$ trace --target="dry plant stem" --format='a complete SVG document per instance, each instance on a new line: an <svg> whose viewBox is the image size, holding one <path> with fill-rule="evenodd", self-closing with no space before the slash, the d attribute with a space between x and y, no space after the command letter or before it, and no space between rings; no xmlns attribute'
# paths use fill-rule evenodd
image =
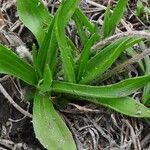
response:
<svg viewBox="0 0 150 150"><path fill-rule="evenodd" d="M138 148L137 147L137 137L132 126L129 122L128 120L124 120L124 121L126 124L130 131L132 142L135 150L142 150Z"/></svg>
<svg viewBox="0 0 150 150"><path fill-rule="evenodd" d="M99 8L103 10L106 10L106 7L93 1L89 0L85 0L85 2L89 4Z"/></svg>
<svg viewBox="0 0 150 150"><path fill-rule="evenodd" d="M77 135L78 130L77 132L76 129L72 127L72 125L68 118L64 115L63 116L63 117L67 123L67 124L72 132L76 143L78 149L81 150L79 149L84 149L81 142L80 141Z"/></svg>
<svg viewBox="0 0 150 150"><path fill-rule="evenodd" d="M150 140L150 133L148 133L144 138L143 140L142 138L141 145L142 148L146 147L147 143L148 144Z"/></svg>
<svg viewBox="0 0 150 150"><path fill-rule="evenodd" d="M147 50L146 50L140 54L135 55L134 58L132 58L128 60L122 64L119 65L113 69L107 72L100 78L97 80L103 81L118 73L122 72L129 66L137 62L145 57L150 55L150 48Z"/></svg>
<svg viewBox="0 0 150 150"><path fill-rule="evenodd" d="M133 31L129 32L125 32L114 35L101 41L93 46L92 49L95 50L100 49L107 44L109 44L113 42L114 40L124 37L131 36L135 36L142 37L146 39L150 39L150 32L146 31Z"/></svg>
<svg viewBox="0 0 150 150"><path fill-rule="evenodd" d="M13 148L14 146L12 145L16 145L11 141L3 139L0 139L0 144L9 149L13 150ZM0 150L4 150L6 150L2 148L2 149L1 148L0 146Z"/></svg>
<svg viewBox="0 0 150 150"><path fill-rule="evenodd" d="M0 78L0 82L8 80L10 77L9 75L5 75L5 76Z"/></svg>
<svg viewBox="0 0 150 150"><path fill-rule="evenodd" d="M24 115L30 118L32 118L32 115L28 112L23 109L16 103L15 102L7 92L2 85L1 83L0 85L0 91L5 97L6 98L7 98L10 103L20 112Z"/></svg>

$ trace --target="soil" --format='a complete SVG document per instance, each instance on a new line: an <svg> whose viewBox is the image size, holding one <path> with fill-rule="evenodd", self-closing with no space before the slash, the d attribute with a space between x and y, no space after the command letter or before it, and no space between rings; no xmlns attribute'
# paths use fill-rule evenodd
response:
<svg viewBox="0 0 150 150"><path fill-rule="evenodd" d="M66 107L58 110L61 114L72 133L76 142L77 146L79 150L150 150L150 120L130 118L122 115L100 106L96 106L90 103L83 103L71 102ZM3 94L0 93L0 150L44 150L44 149L35 136L32 125L32 120L25 116L10 104ZM0 30L0 42L10 47L15 50L17 46L22 45L26 45L26 47L30 49L33 43L37 44L36 40L30 31L21 24L18 18L15 5L15 0L0 0L0 27L4 26L3 30ZM23 97L24 89L20 86L20 82L16 79L12 77L8 76L1 75L0 82L5 89L14 101L25 110L28 110L28 112L32 113L32 103L27 102ZM150 22L146 21L144 22L138 18L133 14L136 8L137 0L131 1L129 3L128 10L125 15L124 19L131 28L135 30L149 29ZM83 10L87 11L91 10L92 13L87 13L88 16L94 20L92 21L97 21L99 18L99 21L104 12L103 10L99 12L93 11L96 6L87 2L83 1L81 6ZM58 1L45 0L45 4L49 2L48 6L50 11L54 8L57 9ZM94 0L95 4L100 4L106 6L106 1L100 0ZM142 3L148 7L150 7L150 4L145 0L141 0ZM127 27L120 25L119 29L122 31L125 31ZM72 35L75 41L76 35ZM116 1L112 1L112 7L115 2ZM134 94L138 96L139 92Z"/></svg>

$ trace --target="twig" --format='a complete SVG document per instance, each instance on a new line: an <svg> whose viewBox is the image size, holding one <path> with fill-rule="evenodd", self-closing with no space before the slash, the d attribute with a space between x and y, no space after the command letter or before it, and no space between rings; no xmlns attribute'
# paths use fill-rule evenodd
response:
<svg viewBox="0 0 150 150"><path fill-rule="evenodd" d="M138 140L139 140L137 135L133 127L129 122L128 120L124 119L123 120L126 124L130 131L130 138L132 139L133 147L134 145L134 150L141 150L141 146L139 145L138 144Z"/></svg>
<svg viewBox="0 0 150 150"><path fill-rule="evenodd" d="M149 133L142 139L141 144L142 149L143 148L149 143L150 139L150 133Z"/></svg>
<svg viewBox="0 0 150 150"><path fill-rule="evenodd" d="M13 148L15 144L15 143L12 142L12 141L4 139L0 139L0 145L1 145L9 149L13 150ZM0 150L4 150L6 150L2 148L2 149L1 148L0 146Z"/></svg>
<svg viewBox="0 0 150 150"><path fill-rule="evenodd" d="M85 2L89 4L99 8L103 10L106 10L106 7L93 1L89 0L85 0Z"/></svg>
<svg viewBox="0 0 150 150"><path fill-rule="evenodd" d="M28 112L23 109L16 103L15 102L7 92L2 85L1 83L0 85L0 91L5 97L6 98L7 98L10 103L20 112L24 115L30 118L32 118L32 115Z"/></svg>
<svg viewBox="0 0 150 150"><path fill-rule="evenodd" d="M146 31L148 32L144 31L133 31L129 32L125 32L119 33L103 40L96 44L91 48L94 50L96 50L101 48L107 44L111 43L115 40L119 38L130 36L136 36L140 37L138 36L145 38L146 39L150 39L150 32Z"/></svg>
<svg viewBox="0 0 150 150"><path fill-rule="evenodd" d="M0 78L0 82L8 80L8 78L11 76L8 75L6 75Z"/></svg>
<svg viewBox="0 0 150 150"><path fill-rule="evenodd" d="M69 128L72 132L76 143L78 149L80 150L84 149L81 142L80 141L77 134L79 132L74 128L73 128L71 123L68 118L64 115L62 115L65 121L66 121Z"/></svg>

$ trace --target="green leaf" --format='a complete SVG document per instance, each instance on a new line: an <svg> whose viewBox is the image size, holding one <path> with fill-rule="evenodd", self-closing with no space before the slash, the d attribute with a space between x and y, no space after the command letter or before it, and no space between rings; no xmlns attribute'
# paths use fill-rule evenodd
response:
<svg viewBox="0 0 150 150"><path fill-rule="evenodd" d="M48 65L46 65L44 71L43 80L42 78L42 83L40 85L39 89L41 93L43 93L47 92L51 90L52 80L52 74L50 69Z"/></svg>
<svg viewBox="0 0 150 150"><path fill-rule="evenodd" d="M50 23L52 19L52 17L41 1L42 0L17 0L17 11L19 15L20 20L22 21L27 28L31 30L32 34L33 33L37 40L40 46L41 46L42 43Z"/></svg>
<svg viewBox="0 0 150 150"><path fill-rule="evenodd" d="M73 42L68 36L67 39L68 44L71 48L71 52L72 54L74 59L76 59L76 58L79 54L78 55L79 51Z"/></svg>
<svg viewBox="0 0 150 150"><path fill-rule="evenodd" d="M119 0L117 4L117 5L113 11L113 12L110 18L110 23L109 21L110 25L110 34L111 36L114 32L122 17L123 17L124 11L125 11L128 0Z"/></svg>
<svg viewBox="0 0 150 150"><path fill-rule="evenodd" d="M80 81L85 70L85 67L89 59L91 47L92 47L95 41L95 38L97 38L97 36L98 35L94 34L90 37L90 40L89 38L85 45L81 53L80 57L78 61L78 72L77 81Z"/></svg>
<svg viewBox="0 0 150 150"><path fill-rule="evenodd" d="M139 53L135 51L134 48L131 47L126 50L127 54L128 55L134 58L134 56L138 54ZM138 61L139 66L143 73L144 72L145 72L144 66L142 60Z"/></svg>
<svg viewBox="0 0 150 150"><path fill-rule="evenodd" d="M78 15L74 15L73 18L75 22L78 32L78 33L80 37L80 39L83 45L87 42L88 37L85 32L84 26Z"/></svg>
<svg viewBox="0 0 150 150"><path fill-rule="evenodd" d="M137 6L136 13L135 13L138 17L142 17L142 16L145 12L145 7L141 1L142 0L138 0L137 2Z"/></svg>
<svg viewBox="0 0 150 150"><path fill-rule="evenodd" d="M58 150L56 149L67 150L69 147L69 150L76 150L76 146L72 136L69 130L64 122L54 108L51 100L48 96L39 94L40 93L36 93L34 100L33 113L33 125L35 133L36 136L45 148L49 150Z"/></svg>
<svg viewBox="0 0 150 150"><path fill-rule="evenodd" d="M107 46L103 49L98 52L95 56L90 59L87 66L87 70L92 71L90 70L96 66L96 65L100 65L101 64L105 61L107 57L109 57L120 44L126 40L126 38L120 38L122 39L117 39L119 40L115 41L109 45ZM129 41L126 45L125 48L127 49L126 51L128 54L128 49L132 47L136 44L140 42L142 39L143 38L134 39L134 38L130 40Z"/></svg>
<svg viewBox="0 0 150 150"><path fill-rule="evenodd" d="M59 8L57 14L58 12L56 19L56 36L61 53L61 56L63 64L64 70L65 80L71 82L75 82L75 78L74 63L71 52L71 48L68 45L67 40L65 34L65 28L68 22L74 13L79 3L79 0L72 0L68 1L63 0L62 3L62 4Z"/></svg>
<svg viewBox="0 0 150 150"><path fill-rule="evenodd" d="M114 49L113 51L109 52L109 54L107 53L108 54L107 57L103 55L103 61L102 61L99 63L97 63L101 60L97 60L99 61L94 64L96 65L92 68L91 68L92 70L85 69L87 70L87 72L82 78L79 83L80 83L84 84L89 82L95 79L101 75L106 71L107 71L107 69L111 67L111 66L116 60L120 55L126 48L126 44L129 42L130 38L128 38L125 40ZM105 55L105 52L104 53ZM89 66L88 67L89 69Z"/></svg>
<svg viewBox="0 0 150 150"><path fill-rule="evenodd" d="M37 68L36 69L37 66L37 52L38 54L36 46L34 43L32 46L32 55L33 65L36 70Z"/></svg>
<svg viewBox="0 0 150 150"><path fill-rule="evenodd" d="M28 84L35 85L37 82L36 73L33 67L20 58L14 53L9 49L1 45L0 46L0 73L2 73L12 75L19 78L24 81L28 83Z"/></svg>
<svg viewBox="0 0 150 150"><path fill-rule="evenodd" d="M58 47L55 33L55 16L52 20L48 30L48 34L47 32L43 41L39 52L37 58L37 68L40 75L41 75L42 77L43 73L46 63L50 68L52 72L52 74L54 73L56 64L57 48Z"/></svg>
<svg viewBox="0 0 150 150"><path fill-rule="evenodd" d="M74 95L79 96L83 96L97 98L116 98L125 97L133 93L137 90L144 86L145 85L150 81L150 75L148 76L144 76L128 79L127 79L115 84L103 86L93 86L78 84L64 82L54 81L52 85L52 91L60 93L65 93Z"/></svg>
<svg viewBox="0 0 150 150"><path fill-rule="evenodd" d="M143 102L142 100L143 104L149 104L150 102L150 82L146 85L145 86L143 92ZM145 75L150 75L150 57L148 56L147 55L144 59L145 67ZM144 43L145 42L140 42L140 46L143 51L147 48L146 47Z"/></svg>
<svg viewBox="0 0 150 150"><path fill-rule="evenodd" d="M116 28L120 21L123 16L124 12L125 11L128 0L119 0L114 10L113 11L111 16L110 14L111 10L110 9L110 4L108 4L105 14L103 28L103 38L109 37L110 36L114 33Z"/></svg>
<svg viewBox="0 0 150 150"><path fill-rule="evenodd" d="M95 28L96 28L94 24L91 23L91 21L89 21L88 17L84 14L80 8L77 8L75 11L74 15L77 16L78 16L78 18L80 21L81 22L85 25L83 26L86 26L91 33L94 34L95 32Z"/></svg>
<svg viewBox="0 0 150 150"><path fill-rule="evenodd" d="M128 116L142 118L147 118L145 117L149 118L150 116L150 109L146 107L142 104L141 103L136 101L135 99L128 97L124 97L122 98L117 98L119 99L114 98L110 98L94 99L89 99L89 101L94 102L94 103L102 105L112 109L116 111L126 115Z"/></svg>
<svg viewBox="0 0 150 150"><path fill-rule="evenodd" d="M80 37L83 45L86 44L86 43L88 39L88 35L86 34L86 30L87 28L90 33L90 34L94 35L93 34L97 35L97 38L99 38L98 29L97 31L97 26L95 24L91 23L91 22L88 18L82 11L81 9L77 8L73 16L73 18L76 24L78 31Z"/></svg>
<svg viewBox="0 0 150 150"><path fill-rule="evenodd" d="M132 40L131 38L131 41L127 43L126 49L127 48L132 47L133 46L138 43L139 43L144 40L144 39L140 37L141 38L135 38L134 36Z"/></svg>
<svg viewBox="0 0 150 150"><path fill-rule="evenodd" d="M143 96L143 103L145 104L149 104L150 102L150 82L144 87ZM150 68L149 63L150 65L150 59L148 55L145 59L146 64L145 62L146 65L146 73L144 74L149 75L150 73Z"/></svg>
<svg viewBox="0 0 150 150"><path fill-rule="evenodd" d="M115 50L125 39L123 38L124 39L120 39L116 41L115 41L109 45L105 47L105 48L101 50L94 56L89 60L87 65L86 66L87 73L89 70L89 72L94 68L96 67L94 66L99 66L101 64L105 62L106 58L108 58Z"/></svg>
<svg viewBox="0 0 150 150"><path fill-rule="evenodd" d="M110 4L108 4L105 14L104 18L103 27L102 25L103 31L103 38L105 38L109 36L110 30Z"/></svg>

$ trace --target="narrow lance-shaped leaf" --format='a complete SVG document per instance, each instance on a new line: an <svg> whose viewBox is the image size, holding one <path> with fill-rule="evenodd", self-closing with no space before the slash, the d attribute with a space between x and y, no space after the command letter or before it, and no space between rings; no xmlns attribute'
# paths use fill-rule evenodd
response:
<svg viewBox="0 0 150 150"><path fill-rule="evenodd" d="M78 63L78 72L77 81L80 81L85 70L85 66L86 66L89 59L91 47L92 47L95 41L95 38L98 36L95 34L93 34L87 42L84 47L81 53L80 57L78 61L79 65Z"/></svg>
<svg viewBox="0 0 150 150"><path fill-rule="evenodd" d="M31 30L32 34L33 33L37 40L40 46L41 46L42 43L48 28L51 21L52 17L41 1L42 0L17 0L17 11L19 15L19 17L26 27Z"/></svg>
<svg viewBox="0 0 150 150"><path fill-rule="evenodd" d="M116 98L125 97L133 93L137 90L144 86L145 85L150 81L150 75L148 76L144 76L128 79L127 79L115 84L103 86L93 86L78 84L64 82L54 81L52 85L52 91L60 93L65 93L74 95L79 96L93 97L98 98Z"/></svg>
<svg viewBox="0 0 150 150"><path fill-rule="evenodd" d="M115 41L109 45L107 46L96 54L95 56L90 59L88 63L86 69L87 67L87 70L91 71L91 69L92 69L96 66L102 64L106 59L106 58L110 56L114 51L126 38L120 38L122 39L117 39L119 40ZM127 49L126 51L128 52L128 48L132 47L133 45L138 43L143 39L139 38L141 39L137 38L139 39L132 39L128 42L124 48Z"/></svg>
<svg viewBox="0 0 150 150"><path fill-rule="evenodd" d="M149 104L150 102L149 98L150 100L150 82L146 85L145 85L143 93L143 102L142 100L143 104ZM144 59L145 65L145 75L149 75L150 73L150 65L149 67L150 61L150 57L148 56L147 55ZM147 48L146 47L144 43L145 42L140 42L140 46L143 51Z"/></svg>
<svg viewBox="0 0 150 150"><path fill-rule="evenodd" d="M95 25L90 22L92 21L89 21L88 17L84 14L80 8L77 8L75 11L74 15L78 16L81 22L83 22L84 26L86 26L91 33L94 34L95 32Z"/></svg>
<svg viewBox="0 0 150 150"><path fill-rule="evenodd" d="M71 48L68 46L65 34L65 28L68 22L72 16L78 6L79 2L79 0L77 0L71 1L73 0L67 1L63 0L62 3L62 4L58 10L56 20L56 36L61 53L61 56L63 64L64 70L65 80L71 82L75 82L74 62L72 56L71 52Z"/></svg>
<svg viewBox="0 0 150 150"><path fill-rule="evenodd" d="M88 101L98 104L105 106L114 110L120 113L124 114L128 116L142 118L150 118L150 109L146 107L142 104L141 103L136 101L135 99L128 97L125 97L121 98L106 98L96 99L92 99L92 98L88 100Z"/></svg>
<svg viewBox="0 0 150 150"><path fill-rule="evenodd" d="M96 55L88 62L87 69L90 73L90 68L93 68L97 66L94 64L103 64L105 62L105 58L108 58L113 52L115 48L116 50L116 47L120 45L120 43L125 39L119 39L119 40L115 42L112 44L111 44L105 48ZM141 38L135 39L134 38L130 40L129 41L125 46L124 49L127 49L124 51L128 53L130 48L131 48L135 45L133 44L136 44L142 40ZM104 76L104 74L100 76L91 83L95 83L99 82L98 83L102 82L102 81L107 79L111 77L112 75L107 71L105 74ZM141 63L143 62L139 62L140 67L143 69L143 65ZM111 72L114 69L110 69ZM108 74L110 75L105 75Z"/></svg>
<svg viewBox="0 0 150 150"><path fill-rule="evenodd" d="M43 77L42 81L41 79L40 81L39 85L40 83L39 87L38 87L40 92L43 93L47 92L51 90L52 78L52 74L50 69L48 65L48 63L45 67Z"/></svg>
<svg viewBox="0 0 150 150"><path fill-rule="evenodd" d="M45 148L49 150L57 150L55 149L67 150L69 147L69 150L76 150L76 146L70 131L69 130L64 122L61 118L57 111L54 108L51 100L49 97L49 96L37 93L35 95L33 109L33 125L35 133L36 136Z"/></svg>
<svg viewBox="0 0 150 150"><path fill-rule="evenodd" d="M42 76L43 74L44 68L47 63L50 68L52 72L53 75L55 69L56 63L57 47L58 46L57 43L55 32L54 27L55 29L55 16L52 20L47 33L46 34L40 49L38 54L37 57L37 68L40 75Z"/></svg>
<svg viewBox="0 0 150 150"><path fill-rule="evenodd" d="M108 4L105 14L104 18L103 27L102 26L103 30L103 38L105 38L109 36L110 30L110 4Z"/></svg>
<svg viewBox="0 0 150 150"><path fill-rule="evenodd" d="M18 56L9 49L1 45L0 46L0 73L2 73L12 75L19 78L24 81L28 83L28 84L35 85L37 84L37 80L36 73L33 67L24 61Z"/></svg>
<svg viewBox="0 0 150 150"><path fill-rule="evenodd" d="M126 50L127 54L128 55L134 58L134 56L138 54L139 53L135 51L133 47L131 47ZM140 61L142 60L138 61L139 66L143 73L144 71L145 73L145 69L142 61Z"/></svg>
<svg viewBox="0 0 150 150"><path fill-rule="evenodd" d="M37 64L37 52L38 54L36 46L34 43L32 46L32 57L33 63L33 67L36 68Z"/></svg>
<svg viewBox="0 0 150 150"><path fill-rule="evenodd" d="M124 39L120 39L116 41L115 41L109 45L105 47L105 48L101 50L94 56L89 60L87 65L86 66L87 73L89 70L89 72L94 68L97 66L99 66L99 65L104 63L107 57L108 58L114 51L125 39L123 38Z"/></svg>
<svg viewBox="0 0 150 150"><path fill-rule="evenodd" d="M99 69L104 67L103 73L104 71L104 70L106 71L108 66L112 63L111 60L112 62L111 58L115 56L116 57L117 55L116 54L121 52L118 51L123 51L127 49L128 49L133 46L137 43L138 43L143 39L141 38L136 39L132 38L131 39L129 38L126 42L126 38L122 38L118 40L108 46L107 46L93 57L89 60L85 70L86 70L86 71L88 75L90 71L91 72L95 70L99 73L97 73L98 77L96 80L95 78L96 82L98 78L101 78L101 76L100 76L102 73L100 74ZM106 62L107 60L107 64ZM91 75L90 77L92 77ZM94 77L93 78L94 80Z"/></svg>
<svg viewBox="0 0 150 150"><path fill-rule="evenodd" d="M76 59L76 58L78 55L79 51L73 42L69 37L67 37L67 41L69 46L71 47L71 51L74 59Z"/></svg>
<svg viewBox="0 0 150 150"><path fill-rule="evenodd" d="M150 101L150 82L144 87L143 96L143 104L144 104L147 105L145 104L149 105Z"/></svg>
<svg viewBox="0 0 150 150"><path fill-rule="evenodd" d="M135 13L136 17L137 15L140 19L146 11L145 11L147 7L144 6L142 1L138 0L137 3L137 8ZM149 12L149 11L148 10L148 12Z"/></svg>
<svg viewBox="0 0 150 150"><path fill-rule="evenodd" d="M87 42L88 37L85 32L84 26L81 20L80 20L78 15L74 15L73 18L75 22L78 32L80 39L83 45Z"/></svg>
<svg viewBox="0 0 150 150"><path fill-rule="evenodd" d="M82 11L81 9L77 8L73 16L73 18L76 24L78 31L80 37L83 44L83 45L86 44L88 37L87 33L86 35L86 30L87 28L91 35L96 34L98 39L100 37L98 33L98 30L96 25L92 23L91 22L88 18Z"/></svg>
<svg viewBox="0 0 150 150"><path fill-rule="evenodd" d="M109 30L110 33L108 34L112 35L114 32L122 17L126 8L126 7L128 0L119 0L117 4L117 5L113 11L112 15L110 17L110 22L109 22L110 24L109 28L110 26L110 32Z"/></svg>
<svg viewBox="0 0 150 150"><path fill-rule="evenodd" d="M150 104L150 82L144 87L143 96L143 104L148 105Z"/></svg>
<svg viewBox="0 0 150 150"><path fill-rule="evenodd" d="M95 64L98 66L96 66L90 71L86 70L88 71L86 75L84 75L82 79L81 79L79 83L80 83L84 84L89 82L95 79L104 73L116 60L120 55L122 51L123 52L126 48L126 44L129 42L130 38L128 38L125 40L119 45L118 46L112 53L110 53L108 57L103 57L105 58L104 62L100 64Z"/></svg>
<svg viewBox="0 0 150 150"><path fill-rule="evenodd" d="M143 38L140 37L140 38L133 37L133 39L130 39L132 40L128 42L126 46L126 48L132 47L136 44L141 42L142 40L143 42Z"/></svg>

